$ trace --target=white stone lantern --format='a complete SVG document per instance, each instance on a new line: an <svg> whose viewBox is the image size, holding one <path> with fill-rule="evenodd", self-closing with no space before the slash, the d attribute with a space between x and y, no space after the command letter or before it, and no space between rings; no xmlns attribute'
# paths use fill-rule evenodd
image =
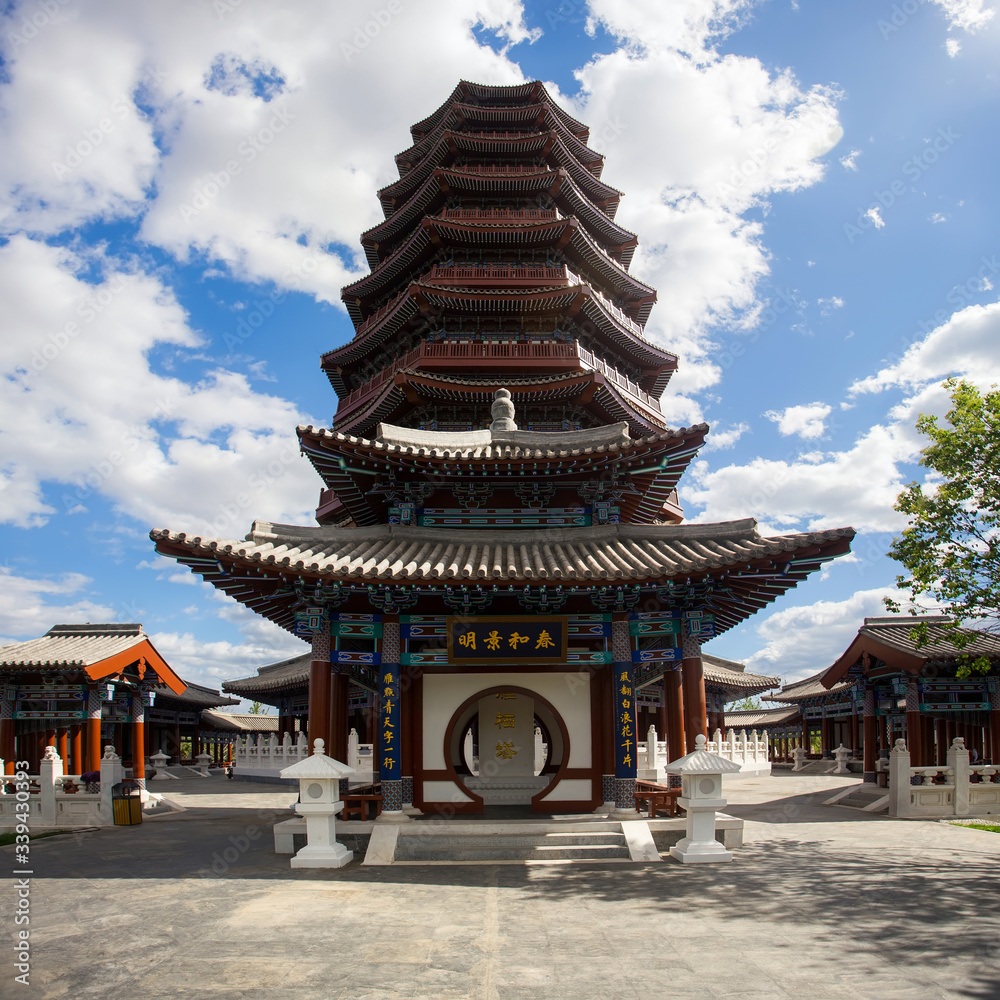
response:
<svg viewBox="0 0 1000 1000"><path fill-rule="evenodd" d="M355 772L346 765L324 754L325 740L317 738L314 743L314 749L311 755L280 771L281 777L298 779L300 789L300 799L295 811L306 819L307 845L290 859L291 868L339 868L353 860L353 853L335 840L336 813L343 809L343 803L338 796L340 779L352 776Z"/></svg>
<svg viewBox="0 0 1000 1000"><path fill-rule="evenodd" d="M149 756L149 763L155 771L152 780L169 780L172 776L165 770L169 759L168 756L162 749Z"/></svg>
<svg viewBox="0 0 1000 1000"><path fill-rule="evenodd" d="M686 813L686 836L670 849L671 856L684 863L727 862L732 860L732 855L716 838L716 812L727 804L722 795L722 774L740 772L740 765L707 751L707 739L699 733L696 737L696 750L668 764L665 769L667 774L680 775L682 780L682 794L678 801Z"/></svg>

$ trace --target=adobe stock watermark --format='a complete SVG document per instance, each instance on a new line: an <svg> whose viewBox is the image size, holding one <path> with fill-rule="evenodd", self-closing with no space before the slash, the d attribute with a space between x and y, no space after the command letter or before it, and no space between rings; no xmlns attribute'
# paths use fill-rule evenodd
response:
<svg viewBox="0 0 1000 1000"><path fill-rule="evenodd" d="M880 18L876 25L884 41L903 27L918 10L927 4L929 0L902 0L902 3L893 3L888 19Z"/></svg>
<svg viewBox="0 0 1000 1000"><path fill-rule="evenodd" d="M27 12L15 31L8 32L7 39L15 55L20 47L30 44L53 19L60 9L67 7L73 0L40 0L34 6L33 11Z"/></svg>
<svg viewBox="0 0 1000 1000"><path fill-rule="evenodd" d="M131 425L119 437L118 446L110 450L102 459L93 463L88 471L77 480L74 493L64 493L62 499L64 513L72 513L80 508L81 504L104 485L119 469L125 466L130 455L134 455L142 445L145 431L141 425ZM158 400L155 408L149 419L156 420L167 418L173 413L177 405L175 400L169 399Z"/></svg>
<svg viewBox="0 0 1000 1000"><path fill-rule="evenodd" d="M128 283L128 276L116 272L105 282L100 285L79 304L76 310L77 320L69 320L62 327L49 334L42 346L35 350L25 369L28 373L41 374L67 348L76 340L85 329L104 313Z"/></svg>
<svg viewBox="0 0 1000 1000"><path fill-rule="evenodd" d="M200 183L196 182L194 196L190 202L182 202L177 208L184 223L196 218L214 202L236 177L243 172L244 167L254 162L296 118L295 114L283 107L276 110L266 124L248 135L236 147L234 156L219 169L212 171Z"/></svg>
<svg viewBox="0 0 1000 1000"><path fill-rule="evenodd" d="M117 125L126 120L134 110L132 103L126 95L120 95L112 101L107 115L101 117L89 128L81 129L80 138L75 142L66 146L63 159L52 161L51 168L56 179L61 180L75 171L103 142L105 137L113 133Z"/></svg>
<svg viewBox="0 0 1000 1000"><path fill-rule="evenodd" d="M373 9L369 12L370 16L364 23L356 26L350 42L341 42L340 48L346 63L350 64L352 60L363 52L377 39L393 20L397 16L403 11L403 0L389 0L384 7Z"/></svg>
<svg viewBox="0 0 1000 1000"><path fill-rule="evenodd" d="M248 475L244 489L234 494L226 501L217 505L219 514L213 518L212 525L213 529L221 534L229 529L246 516L246 512L254 505L256 498L275 484L287 473L290 466L299 460L300 453L298 448L286 444L277 456Z"/></svg>
<svg viewBox="0 0 1000 1000"><path fill-rule="evenodd" d="M883 190L873 191L874 200L864 210L859 208L856 223L843 223L843 232L851 244L867 230L884 228L885 222L880 214L892 208L910 189L901 177L897 177ZM912 183L916 183L961 136L950 127L941 127L923 151L905 160L900 168L900 173Z"/></svg>
<svg viewBox="0 0 1000 1000"><path fill-rule="evenodd" d="M276 313L276 307L284 303L287 293L275 289L261 299L253 300L249 311L239 319L234 329L225 333L223 339L228 350L233 351L247 342ZM306 279L319 267L320 261L313 253L302 259L296 266L287 270L282 276L283 287L289 288L293 291L300 290L304 287Z"/></svg>

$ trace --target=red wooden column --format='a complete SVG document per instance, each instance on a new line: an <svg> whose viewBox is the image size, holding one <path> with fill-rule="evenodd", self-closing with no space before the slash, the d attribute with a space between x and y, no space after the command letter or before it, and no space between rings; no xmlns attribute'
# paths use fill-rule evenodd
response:
<svg viewBox="0 0 1000 1000"><path fill-rule="evenodd" d="M69 769L69 751L70 747L69 740L69 732L68 728L63 728L59 730L57 743L58 749L58 753L63 762L64 768L64 773L71 773Z"/></svg>
<svg viewBox="0 0 1000 1000"><path fill-rule="evenodd" d="M707 708L703 669L699 639L689 634L689 627L685 621L682 636L682 675L686 752L693 752L696 747L695 741L698 734L707 736Z"/></svg>
<svg viewBox="0 0 1000 1000"><path fill-rule="evenodd" d="M346 764L347 760L349 684L349 677L340 671L335 664L331 669L330 682L330 739L328 745L327 754L337 760Z"/></svg>
<svg viewBox="0 0 1000 1000"><path fill-rule="evenodd" d="M923 751L920 713L919 708L919 691L916 679L911 679L908 683L906 693L906 716L907 746L913 766L924 766Z"/></svg>
<svg viewBox="0 0 1000 1000"><path fill-rule="evenodd" d="M832 744L832 728L833 724L832 719L826 717L825 710L821 720L821 749L820 747L821 756L825 757L831 754L833 749Z"/></svg>
<svg viewBox="0 0 1000 1000"><path fill-rule="evenodd" d="M80 774L85 770L83 762L82 745L82 727L80 723L74 723L70 728L70 756L71 760L69 773L76 774Z"/></svg>
<svg viewBox="0 0 1000 1000"><path fill-rule="evenodd" d="M811 753L810 724L804 713L804 708L800 708L800 710L803 714L802 721L802 746L805 750L807 755Z"/></svg>
<svg viewBox="0 0 1000 1000"><path fill-rule="evenodd" d="M671 762L685 755L684 720L684 706L682 676L682 670L675 666L665 670L662 681L666 721L666 734L665 739L668 745L668 755Z"/></svg>
<svg viewBox="0 0 1000 1000"><path fill-rule="evenodd" d="M15 773L16 748L15 733L15 725L13 717L14 707L14 699L0 695L0 756L4 761L4 773L10 775Z"/></svg>
<svg viewBox="0 0 1000 1000"><path fill-rule="evenodd" d="M329 632L329 625L323 621L319 628L313 633L312 644L312 656L309 685L308 726L308 739L311 752L316 738L322 738L328 747L330 740L330 656L331 638Z"/></svg>
<svg viewBox="0 0 1000 1000"><path fill-rule="evenodd" d="M131 721L132 733L132 775L140 788L145 788L145 727L144 712L145 706L142 692L137 690L132 693Z"/></svg>
<svg viewBox="0 0 1000 1000"><path fill-rule="evenodd" d="M100 691L96 689L88 689L86 745L86 771L99 771L102 753L101 739L102 699Z"/></svg>
<svg viewBox="0 0 1000 1000"><path fill-rule="evenodd" d="M863 708L863 782L876 783L877 737L877 732L874 691L870 687L864 691Z"/></svg>

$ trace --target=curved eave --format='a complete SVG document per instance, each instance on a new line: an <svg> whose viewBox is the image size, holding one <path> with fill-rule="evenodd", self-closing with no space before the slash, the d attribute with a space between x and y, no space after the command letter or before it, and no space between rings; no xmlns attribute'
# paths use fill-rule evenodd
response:
<svg viewBox="0 0 1000 1000"><path fill-rule="evenodd" d="M406 242L373 272L342 289L341 297L359 329L363 323L362 314L377 311L363 305L388 293L394 284L416 280L415 272L431 264L444 247L466 249L481 247L526 247L561 250L573 259L589 285L612 289L636 311L636 323L645 324L656 298L656 290L633 277L616 261L607 255L574 218L523 226L509 225L489 229L460 223L427 218Z"/></svg>
<svg viewBox="0 0 1000 1000"><path fill-rule="evenodd" d="M442 135L450 131L462 132L475 135L477 131L524 131L528 132L551 131L555 132L571 154L583 164L591 164L598 175L603 167L604 156L589 147L566 126L560 115L555 113L553 104L542 101L534 104L486 106L456 101L451 103L433 129L414 141L411 146L396 155L395 161L401 172L419 166Z"/></svg>
<svg viewBox="0 0 1000 1000"><path fill-rule="evenodd" d="M417 191L436 170L452 168L462 172L460 168L451 166L456 157L467 154L464 158L473 160L478 156L488 160L499 154L518 157L511 165L517 165L520 158L543 159L551 171L563 170L581 186L595 192L597 199L603 202L613 201L616 207L623 193L600 180L600 171L591 170L580 160L557 130L550 129L543 132L526 132L519 136L447 131L438 134L432 143L428 143L422 159L396 180L378 190L376 194L387 216L408 203Z"/></svg>
<svg viewBox="0 0 1000 1000"><path fill-rule="evenodd" d="M453 104L480 101L507 102L513 104L519 101L544 101L558 114L567 128L585 142L589 136L589 127L572 117L553 101L541 81L530 81L522 84L506 85L488 85L462 80L456 86L449 97L429 116L410 127L411 134L416 140L438 126Z"/></svg>
<svg viewBox="0 0 1000 1000"><path fill-rule="evenodd" d="M350 342L323 355L320 364L340 396L350 392L337 367L355 364L370 351L390 339L425 306L450 312L469 314L483 313L560 314L584 317L611 347L643 368L656 367L662 369L649 391L656 395L661 395L678 363L677 357L643 336L641 327L588 286L574 286L552 289L510 291L499 295L494 291L467 289L450 289L435 285L414 283L402 291L376 321L360 325L358 335Z"/></svg>
<svg viewBox="0 0 1000 1000"><path fill-rule="evenodd" d="M695 601L714 614L717 634L738 624L803 580L829 560L848 551L855 531L849 528L766 538L757 535L752 521L707 525L616 525L588 528L517 531L449 530L392 526L341 529L292 527L257 523L247 541L227 540L156 529L149 533L159 553L176 559L241 603L289 630L294 630L295 587L346 587L365 603L368 585L414 588L425 597L442 599L444 585L495 586L515 596L526 586L562 587L580 595L619 590L636 594L650 588L668 599Z"/></svg>

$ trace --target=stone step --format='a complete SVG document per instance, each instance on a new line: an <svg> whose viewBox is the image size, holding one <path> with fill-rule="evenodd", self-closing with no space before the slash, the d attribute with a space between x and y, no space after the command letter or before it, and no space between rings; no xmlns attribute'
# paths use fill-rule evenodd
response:
<svg viewBox="0 0 1000 1000"><path fill-rule="evenodd" d="M836 804L858 809L864 809L887 794L887 790L874 785L865 785L854 790L848 795L838 800ZM878 811L887 811L887 805Z"/></svg>
<svg viewBox="0 0 1000 1000"><path fill-rule="evenodd" d="M629 859L629 853L625 837L621 832L520 834L499 834L493 835L450 833L442 835L420 836L409 831L400 834L396 847L395 861L509 861L604 860L611 858Z"/></svg>

